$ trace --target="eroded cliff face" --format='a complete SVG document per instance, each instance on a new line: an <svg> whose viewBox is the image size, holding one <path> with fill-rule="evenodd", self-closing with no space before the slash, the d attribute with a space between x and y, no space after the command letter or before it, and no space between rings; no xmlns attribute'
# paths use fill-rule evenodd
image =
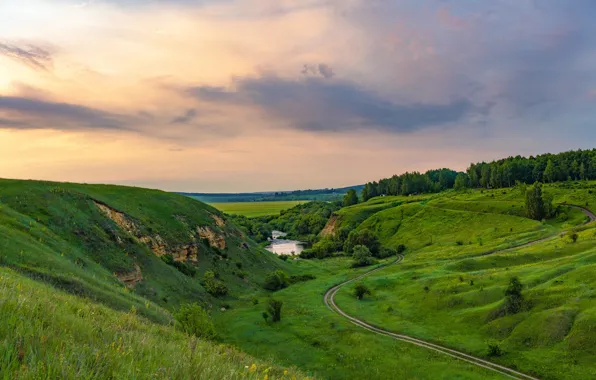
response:
<svg viewBox="0 0 596 380"><path fill-rule="evenodd" d="M323 229L319 234L323 237L334 236L336 231L336 227L338 220L338 215L334 214L332 214L327 223Z"/></svg>
<svg viewBox="0 0 596 380"><path fill-rule="evenodd" d="M185 261L198 262L199 251L199 247L196 243L193 235L189 233L189 244L171 246L158 234L150 235L143 235L140 228L136 225L134 221L126 215L100 202L94 201L95 204L102 213L116 223L121 228L130 234L140 242L146 244L156 256L160 257L164 255L169 254L173 256L174 260L179 261ZM209 241L218 239L217 234L209 234L213 235ZM222 245L225 249L225 238ZM220 241L218 246L222 246Z"/></svg>
<svg viewBox="0 0 596 380"><path fill-rule="evenodd" d="M122 273L116 274L116 277L128 287L134 288L138 282L142 281L143 280L143 276L140 267L136 264L134 264L134 269L132 272L126 273Z"/></svg>
<svg viewBox="0 0 596 380"><path fill-rule="evenodd" d="M206 226L204 227L197 227L197 232L202 239L207 239L210 245L219 249L225 249L226 245L225 236L221 233L216 232L211 228Z"/></svg>

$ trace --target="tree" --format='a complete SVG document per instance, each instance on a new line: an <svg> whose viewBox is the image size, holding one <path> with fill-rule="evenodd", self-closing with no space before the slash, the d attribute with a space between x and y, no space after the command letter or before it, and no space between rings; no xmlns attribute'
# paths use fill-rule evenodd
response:
<svg viewBox="0 0 596 380"><path fill-rule="evenodd" d="M353 230L349 233L347 238L344 244L344 251L348 253L352 253L355 246L359 245L363 245L367 247L374 256L378 255L380 247L380 243L377 238L370 230L366 229L362 229L360 230Z"/></svg>
<svg viewBox="0 0 596 380"><path fill-rule="evenodd" d="M544 192L542 195L543 204L544 212L544 216L547 218L554 216L555 212L555 208L553 204L553 202L554 198L552 194Z"/></svg>
<svg viewBox="0 0 596 380"><path fill-rule="evenodd" d="M366 295L371 295L371 291L366 285L361 282L359 282L355 285L353 293L355 297L359 300L360 300Z"/></svg>
<svg viewBox="0 0 596 380"><path fill-rule="evenodd" d="M587 172L585 164L582 162L579 169L579 175L581 180L587 180Z"/></svg>
<svg viewBox="0 0 596 380"><path fill-rule="evenodd" d="M279 290L285 288L289 285L289 279L287 275L284 271L280 270L275 271L270 273L266 276L264 286L265 289L273 291Z"/></svg>
<svg viewBox="0 0 596 380"><path fill-rule="evenodd" d="M204 275L203 280L203 284L208 293L216 297L220 296L224 296L228 294L228 290L225 284L221 281L217 279L213 271L207 271Z"/></svg>
<svg viewBox="0 0 596 380"><path fill-rule="evenodd" d="M521 311L523 306L523 296L521 292L523 288L523 286L518 277L513 276L510 280L508 288L505 291L505 301L504 310L506 314L515 314Z"/></svg>
<svg viewBox="0 0 596 380"><path fill-rule="evenodd" d="M552 161L552 159L549 159L545 168L543 176L544 180L548 183L550 183L554 182L557 178L557 172Z"/></svg>
<svg viewBox="0 0 596 380"><path fill-rule="evenodd" d="M353 262L352 267L358 267L367 266L373 264L374 260L371 253L367 247L362 245L357 245L353 250Z"/></svg>
<svg viewBox="0 0 596 380"><path fill-rule="evenodd" d="M214 326L209 315L201 306L196 303L188 304L182 305L174 315L176 323L175 324L178 329L191 335L204 339L213 339L216 335Z"/></svg>
<svg viewBox="0 0 596 380"><path fill-rule="evenodd" d="M343 206L346 207L357 204L358 202L358 197L356 192L354 189L350 189L346 194L343 199Z"/></svg>
<svg viewBox="0 0 596 380"><path fill-rule="evenodd" d="M536 182L526 193L525 205L528 218L536 220L541 220L545 217L545 213L544 204L542 196L542 184Z"/></svg>
<svg viewBox="0 0 596 380"><path fill-rule="evenodd" d="M267 311L271 318L271 321L275 323L281 321L281 311L283 304L283 302L278 300L272 299L270 299L268 304Z"/></svg>
<svg viewBox="0 0 596 380"><path fill-rule="evenodd" d="M458 173L456 178L455 179L454 189L458 191L468 188L470 183L468 174L463 173Z"/></svg>

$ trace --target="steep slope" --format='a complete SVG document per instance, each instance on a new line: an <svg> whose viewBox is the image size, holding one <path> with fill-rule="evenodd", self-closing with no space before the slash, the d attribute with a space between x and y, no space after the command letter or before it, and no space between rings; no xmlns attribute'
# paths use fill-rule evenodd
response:
<svg viewBox="0 0 596 380"><path fill-rule="evenodd" d="M306 378L294 369L285 370L269 362L254 359L233 348L204 341L183 334L170 327L153 323L137 315L135 308L126 312L118 312L99 304L58 291L46 285L24 277L7 268L0 268L0 314L2 318L0 325L0 377L7 379L32 379L49 378L72 379L147 379L151 378L190 379L261 379L266 376L271 379ZM159 308L149 304L145 307Z"/></svg>
<svg viewBox="0 0 596 380"><path fill-rule="evenodd" d="M207 271L213 271L228 286L230 298L259 287L266 273L274 269L285 268L286 264L248 239L216 209L190 198L155 190L115 186L7 180L0 180L0 256L2 264L34 278L48 281L65 290L91 297L122 310L128 310L132 304L144 303L138 296L145 297L169 309L183 302L197 301L210 305L217 301L206 292L201 283L202 275Z"/></svg>

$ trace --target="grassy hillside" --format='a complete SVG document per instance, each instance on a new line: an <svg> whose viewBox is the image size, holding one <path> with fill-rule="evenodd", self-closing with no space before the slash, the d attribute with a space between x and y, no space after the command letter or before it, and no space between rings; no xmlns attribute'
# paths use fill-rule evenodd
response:
<svg viewBox="0 0 596 380"><path fill-rule="evenodd" d="M591 279L596 269L596 227L593 223L582 226L589 218L578 209L565 206L565 202L594 209L596 205L596 182L545 185L545 191L553 195L555 203L560 205L557 216L547 221L536 221L526 218L521 189L473 190L459 193L451 191L427 196L373 198L368 202L335 211L322 234L332 235L341 228L370 229L386 247L404 243L408 248L403 264L388 267L363 281L372 289L372 295L359 302L352 293L353 285L339 291L336 301L345 310L374 325L428 340L516 368L544 379L592 378L596 376L595 353L590 344L596 305L593 295L596 288ZM270 293L260 291L234 301L233 313L216 313L216 319L225 339L256 355L270 355L287 364L292 363L330 378L345 379L357 378L480 379L501 377L410 345L374 335L360 329L326 308L321 299L326 289L367 269L351 269L351 257L337 257L323 260L305 260L292 263L296 270L316 275L316 279L276 292L273 296L284 301L284 317L274 329L264 324L259 314L260 304L254 305L250 300L270 297ZM517 314L500 316L497 312L505 300L504 291L512 276L519 276L524 286L522 293L526 300L523 311ZM489 356L488 343L501 347L502 357ZM576 244L565 233L571 229L579 232ZM522 248L515 247L538 239L546 239Z"/></svg>
<svg viewBox="0 0 596 380"><path fill-rule="evenodd" d="M84 185L46 182L0 180L0 228L3 265L13 268L32 277L49 281L64 289L96 298L120 309L129 307L130 292L147 298L169 309L187 301L216 302L201 286L202 273L211 269L228 285L232 297L251 288L259 287L266 273L286 265L273 255L261 249L233 225L227 222L224 215L214 208L186 197L154 190L102 185ZM196 269L196 274L191 276L164 262L160 257L168 254L181 265ZM113 294L115 289L124 294Z"/></svg>
<svg viewBox="0 0 596 380"><path fill-rule="evenodd" d="M304 377L294 370L287 373L265 361L257 361L234 349L191 338L175 330L170 312L183 303L198 302L209 310L214 310L236 298L260 288L266 273L276 269L292 270L287 264L260 248L231 223L216 209L186 197L154 190L114 186L88 185L31 181L0 180L0 312L3 322L0 326L0 374L5 378L149 378L153 377L184 378L277 378ZM202 283L203 272L213 270L230 291L227 296L216 298L208 293Z"/></svg>
<svg viewBox="0 0 596 380"><path fill-rule="evenodd" d="M261 379L266 375L272 379L305 378L302 374L292 369L285 370L268 362L254 359L232 348L199 340L181 333L171 327L152 323L137 315L135 307L126 312L119 312L88 300L58 291L42 283L33 281L9 269L0 268L0 314L2 318L0 325L0 375L6 379L31 379L50 378L73 379L143 379L156 378ZM147 302L147 307L159 308Z"/></svg>

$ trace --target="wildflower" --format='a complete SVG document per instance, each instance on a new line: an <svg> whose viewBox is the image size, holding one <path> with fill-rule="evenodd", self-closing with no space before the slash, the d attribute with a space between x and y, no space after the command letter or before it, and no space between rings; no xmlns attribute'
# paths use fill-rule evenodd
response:
<svg viewBox="0 0 596 380"><path fill-rule="evenodd" d="M286 370L288 369L284 370L284 376L287 375L288 375L288 370Z"/></svg>
<svg viewBox="0 0 596 380"><path fill-rule="evenodd" d="M251 373L255 372L257 368L257 366L253 363L250 368L249 371Z"/></svg>

